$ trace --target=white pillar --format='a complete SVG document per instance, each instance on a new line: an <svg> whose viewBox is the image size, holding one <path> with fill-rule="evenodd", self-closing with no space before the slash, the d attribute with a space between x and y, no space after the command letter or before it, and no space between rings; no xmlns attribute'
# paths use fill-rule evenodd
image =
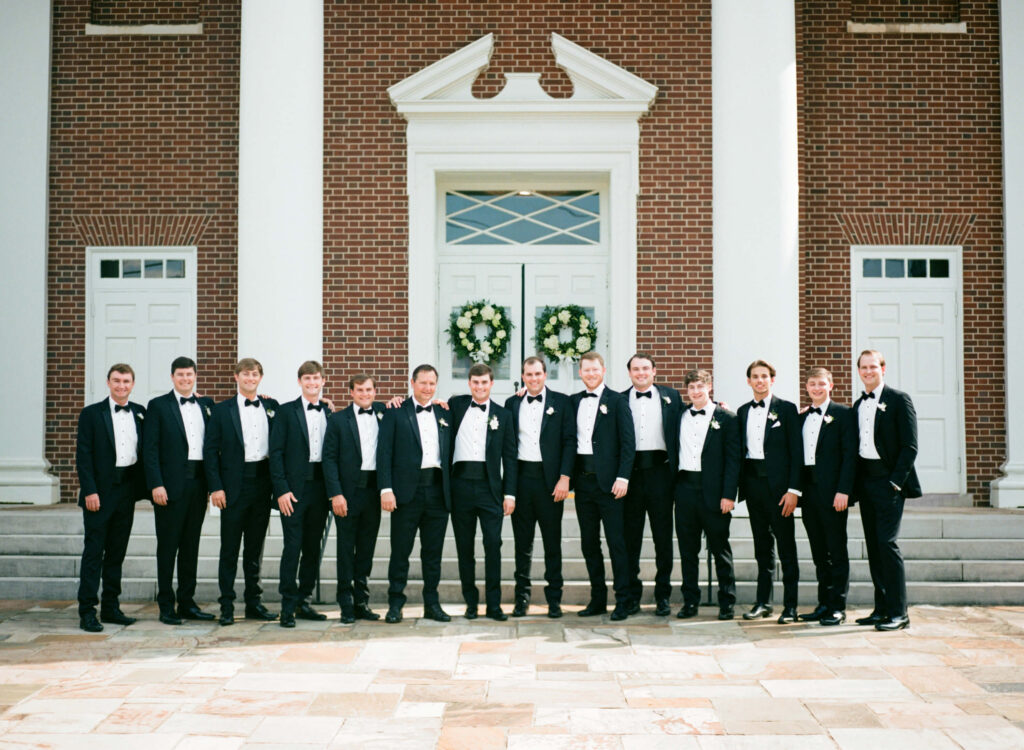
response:
<svg viewBox="0 0 1024 750"><path fill-rule="evenodd" d="M48 167L50 39L51 5L49 1L0 0L0 102L4 113L0 117L0 235L0 254L6 261L0 280L0 348L8 370L8 386L0 390L0 502L48 504L59 502L59 479L48 473L49 463L45 458L45 407L47 319Z"/></svg>
<svg viewBox="0 0 1024 750"><path fill-rule="evenodd" d="M1000 0L1000 11L1004 209L1004 300L1006 357L1005 364L1006 434L1007 460L1001 468L1005 475L992 483L991 504L996 507L1024 507L1024 394L1015 388L1015 378L1024 373L1024 306L1020 303L1024 295L1024 96L1024 47L1020 44L1024 36L1024 5L1018 0Z"/></svg>
<svg viewBox="0 0 1024 750"><path fill-rule="evenodd" d="M798 236L798 153L796 91L795 4L776 0L712 0L713 227L713 299L715 396L729 402L733 409L751 397L745 382L745 367L756 358L766 359L780 371L774 392L787 399L797 400L801 379L799 369Z"/></svg>
<svg viewBox="0 0 1024 750"><path fill-rule="evenodd" d="M323 195L323 64L324 32L322 0L295 3L278 0L243 0L241 26L239 153L238 260L238 355L255 357L264 365L265 379L261 390L283 400L297 396L296 369L306 359L322 360L323 341L322 303Z"/></svg>

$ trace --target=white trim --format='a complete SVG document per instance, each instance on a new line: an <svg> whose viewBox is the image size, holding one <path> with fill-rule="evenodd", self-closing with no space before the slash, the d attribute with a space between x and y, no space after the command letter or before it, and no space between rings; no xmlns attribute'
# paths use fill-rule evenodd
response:
<svg viewBox="0 0 1024 750"><path fill-rule="evenodd" d="M157 36L172 35L176 36L189 35L200 35L204 32L202 22L189 24L141 24L111 25L86 23L84 32L86 36Z"/></svg>
<svg viewBox="0 0 1024 750"><path fill-rule="evenodd" d="M847 21L847 32L855 34L967 34L967 22L938 23L934 22L908 23L871 23Z"/></svg>

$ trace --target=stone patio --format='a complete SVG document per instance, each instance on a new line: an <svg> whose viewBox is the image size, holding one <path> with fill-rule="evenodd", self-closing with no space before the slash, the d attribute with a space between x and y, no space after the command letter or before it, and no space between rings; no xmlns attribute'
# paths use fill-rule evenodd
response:
<svg viewBox="0 0 1024 750"><path fill-rule="evenodd" d="M404 623L340 625L335 608L320 607L332 616L324 623L299 622L295 630L241 621L228 628L205 624L170 627L157 622L155 604L124 606L139 622L128 628L107 625L104 634L90 635L78 630L75 603L0 601L0 748L144 749L323 748L579 749L666 750L742 748L840 748L844 750L1024 748L1024 607L921 607L911 609L912 629L888 635L850 625L838 627L715 621L716 608L704 608L696 620L661 619L645 613L622 624L580 619L570 610L561 621L548 621L539 607L527 618L502 624L456 617L447 626L416 618L422 611L408 606Z"/></svg>

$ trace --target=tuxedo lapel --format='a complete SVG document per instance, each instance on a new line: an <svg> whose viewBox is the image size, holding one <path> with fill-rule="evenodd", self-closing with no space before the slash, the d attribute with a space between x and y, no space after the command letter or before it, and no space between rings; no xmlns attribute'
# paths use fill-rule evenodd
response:
<svg viewBox="0 0 1024 750"><path fill-rule="evenodd" d="M169 395L170 407L174 418L181 432L182 437L187 441L187 435L183 420L181 413L179 397L176 391L172 391Z"/></svg>
<svg viewBox="0 0 1024 750"><path fill-rule="evenodd" d="M236 395L232 400L229 410L230 417L237 437L240 445L242 445L244 450L244 438L240 418L240 411Z"/></svg>
<svg viewBox="0 0 1024 750"><path fill-rule="evenodd" d="M137 455L141 458L142 443L141 422L142 415L140 411L137 411L137 407L131 404L133 420L137 439ZM109 408L107 413L109 418Z"/></svg>
<svg viewBox="0 0 1024 750"><path fill-rule="evenodd" d="M305 399L300 396L296 403L296 417L299 429L299 432L308 451L309 449L309 432L305 414Z"/></svg>
<svg viewBox="0 0 1024 750"><path fill-rule="evenodd" d="M357 405L353 404L350 408L345 410L340 418L344 419L351 433L356 455L361 465L362 461L361 442L358 425Z"/></svg>
<svg viewBox="0 0 1024 750"><path fill-rule="evenodd" d="M402 408L406 409L406 414L414 439L422 454L423 448L415 408L417 404L414 398L410 398L404 403Z"/></svg>
<svg viewBox="0 0 1024 750"><path fill-rule="evenodd" d="M102 412L102 419L112 448L116 449L116 444L113 427L110 402L110 398L108 396L104 401L104 408Z"/></svg>
<svg viewBox="0 0 1024 750"><path fill-rule="evenodd" d="M776 399L777 398L773 395L767 404L762 408L767 408L767 411L765 423L765 428L763 436L762 444L765 457L767 458L767 444L769 432L776 422L770 419L768 415L775 411L774 406Z"/></svg>

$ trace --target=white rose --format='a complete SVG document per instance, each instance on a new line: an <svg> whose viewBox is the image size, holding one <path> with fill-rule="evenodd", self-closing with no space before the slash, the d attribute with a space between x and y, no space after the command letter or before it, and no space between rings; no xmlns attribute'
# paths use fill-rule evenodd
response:
<svg viewBox="0 0 1024 750"><path fill-rule="evenodd" d="M466 345L467 350L471 351L475 348L473 342L467 342Z"/></svg>
<svg viewBox="0 0 1024 750"><path fill-rule="evenodd" d="M549 319L549 323L552 325L556 324L558 322L556 316L552 315Z"/></svg>
<svg viewBox="0 0 1024 750"><path fill-rule="evenodd" d="M491 344L496 347L500 345L500 338L496 337L491 340Z"/></svg>
<svg viewBox="0 0 1024 750"><path fill-rule="evenodd" d="M474 308L470 311L470 315L474 317L478 315L479 310L478 308Z"/></svg>
<svg viewBox="0 0 1024 750"><path fill-rule="evenodd" d="M487 354L491 354L493 350L489 342L486 341L481 344L480 349L483 353Z"/></svg>
<svg viewBox="0 0 1024 750"><path fill-rule="evenodd" d="M496 311L494 314L493 319L492 321L495 325L499 323L501 319L501 313Z"/></svg>
<svg viewBox="0 0 1024 750"><path fill-rule="evenodd" d="M498 339L504 339L507 335L505 330L501 329L503 330L498 330L496 335Z"/></svg>
<svg viewBox="0 0 1024 750"><path fill-rule="evenodd" d="M494 308L490 305L486 305L481 309L480 313L483 320L488 321L493 319L495 314Z"/></svg>
<svg viewBox="0 0 1024 750"><path fill-rule="evenodd" d="M460 331L459 335L461 340L465 341L467 339L467 335L465 331Z"/></svg>
<svg viewBox="0 0 1024 750"><path fill-rule="evenodd" d="M552 335L547 337L543 342L544 347L554 350L558 348L559 341L557 336Z"/></svg>
<svg viewBox="0 0 1024 750"><path fill-rule="evenodd" d="M589 327L589 321L585 318L581 318L579 327L581 332L586 332Z"/></svg>
<svg viewBox="0 0 1024 750"><path fill-rule="evenodd" d="M553 331L553 327L550 323L544 326L544 331L549 333Z"/></svg>
<svg viewBox="0 0 1024 750"><path fill-rule="evenodd" d="M581 336L576 339L575 344L577 350L581 352L589 351L591 347L591 341L589 337L585 336Z"/></svg>
<svg viewBox="0 0 1024 750"><path fill-rule="evenodd" d="M471 326L471 322L469 318L464 316L460 316L456 322L457 327L463 330L468 330Z"/></svg>
<svg viewBox="0 0 1024 750"><path fill-rule="evenodd" d="M562 310L558 315L558 319L564 324L568 323L571 317L571 313L567 310Z"/></svg>

